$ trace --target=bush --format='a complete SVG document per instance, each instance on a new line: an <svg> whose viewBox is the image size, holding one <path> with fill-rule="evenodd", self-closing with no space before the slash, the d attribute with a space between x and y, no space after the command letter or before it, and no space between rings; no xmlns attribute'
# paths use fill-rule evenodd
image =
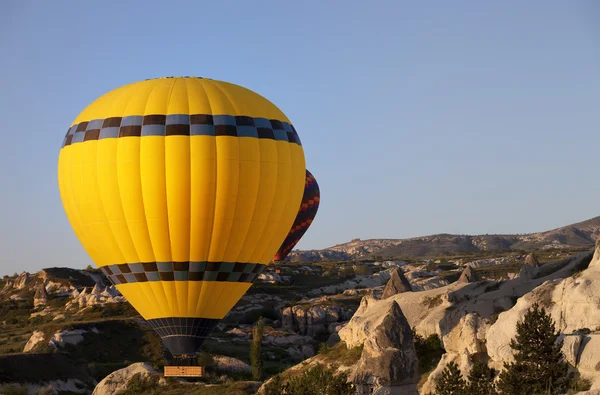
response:
<svg viewBox="0 0 600 395"><path fill-rule="evenodd" d="M417 335L413 327L413 333L414 343L419 363L419 369L421 373L425 373L434 369L437 365L445 351L438 335L436 334L430 335L426 340L423 336Z"/></svg>
<svg viewBox="0 0 600 395"><path fill-rule="evenodd" d="M325 368L320 364L316 364L315 366L305 371L299 377L293 377L285 384L278 374L265 386L264 395L315 395L315 389L319 390L318 394L325 395L355 395L354 385L347 382L347 375L344 373L337 374L337 368L333 366Z"/></svg>

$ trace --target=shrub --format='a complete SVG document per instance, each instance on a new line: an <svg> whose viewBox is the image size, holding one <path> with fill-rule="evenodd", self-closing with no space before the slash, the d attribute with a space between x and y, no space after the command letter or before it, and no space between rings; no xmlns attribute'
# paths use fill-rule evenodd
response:
<svg viewBox="0 0 600 395"><path fill-rule="evenodd" d="M317 388L320 395L355 395L354 385L347 382L347 375L344 373L337 374L337 369L334 365L325 369L321 364L317 364L309 369L304 371L300 376L291 378L288 382L284 384L280 376L276 375L265 387L264 392L265 395L314 395Z"/></svg>
<svg viewBox="0 0 600 395"><path fill-rule="evenodd" d="M419 362L419 369L421 373L429 372L435 368L445 351L443 348L441 341L437 334L430 335L426 340L423 336L417 335L413 327L413 333L414 343Z"/></svg>

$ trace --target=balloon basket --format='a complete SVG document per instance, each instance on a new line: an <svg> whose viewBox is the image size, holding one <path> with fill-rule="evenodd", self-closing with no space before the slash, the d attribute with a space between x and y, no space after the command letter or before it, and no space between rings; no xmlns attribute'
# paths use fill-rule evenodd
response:
<svg viewBox="0 0 600 395"><path fill-rule="evenodd" d="M204 367L197 364L197 358L193 357L175 357L173 361L173 365L165 366L164 369L164 377L204 377Z"/></svg>

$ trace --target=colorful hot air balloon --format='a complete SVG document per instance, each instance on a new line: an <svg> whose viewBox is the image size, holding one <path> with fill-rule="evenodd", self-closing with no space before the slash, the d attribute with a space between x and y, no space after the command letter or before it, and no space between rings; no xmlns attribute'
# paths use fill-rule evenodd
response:
<svg viewBox="0 0 600 395"><path fill-rule="evenodd" d="M169 77L142 81L121 87L102 96L82 111L69 128L58 157L58 182L65 211L74 231L90 256L123 295L159 335L174 357L190 356L197 352L203 340L244 294L268 263L288 233L301 203L305 178L305 158L298 135L288 119L275 105L254 92L230 83L193 77Z"/></svg>
<svg viewBox="0 0 600 395"><path fill-rule="evenodd" d="M306 169L306 177L304 193L301 205L294 222L286 238L273 258L273 261L284 261L293 248L299 241L310 226L315 217L318 210L320 198L320 191L316 180L310 172Z"/></svg>

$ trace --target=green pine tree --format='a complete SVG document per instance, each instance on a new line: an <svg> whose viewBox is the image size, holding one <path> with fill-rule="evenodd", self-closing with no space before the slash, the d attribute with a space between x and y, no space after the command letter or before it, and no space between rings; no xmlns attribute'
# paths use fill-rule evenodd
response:
<svg viewBox="0 0 600 395"><path fill-rule="evenodd" d="M263 364L261 347L264 330L264 324L263 319L264 318L260 317L257 323L252 330L252 341L250 347L250 360L252 368L252 373L253 379L258 381L262 379L263 374L262 370Z"/></svg>
<svg viewBox="0 0 600 395"><path fill-rule="evenodd" d="M445 368L440 376L435 381L435 395L465 395L466 383L462 376L462 374L457 364L450 362Z"/></svg>
<svg viewBox="0 0 600 395"><path fill-rule="evenodd" d="M514 351L515 362L504 365L505 369L499 377L498 388L502 395L534 395L561 394L567 392L569 384L568 367L561 349L563 343L557 341L559 333L555 333L555 325L549 314L536 303L528 310L523 319L517 325L517 334L516 339L511 340L510 346Z"/></svg>
<svg viewBox="0 0 600 395"><path fill-rule="evenodd" d="M468 378L469 382L466 392L470 395L497 395L494 382L494 371L489 368L487 364L479 361L476 361L472 367Z"/></svg>

